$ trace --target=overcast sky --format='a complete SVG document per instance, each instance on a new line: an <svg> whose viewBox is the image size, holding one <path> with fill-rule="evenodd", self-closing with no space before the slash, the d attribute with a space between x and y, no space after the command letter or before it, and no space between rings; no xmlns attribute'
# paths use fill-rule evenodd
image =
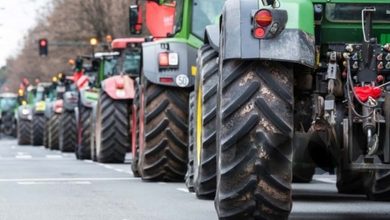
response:
<svg viewBox="0 0 390 220"><path fill-rule="evenodd" d="M0 66L3 66L7 57L11 56L15 56L21 48L23 42L23 38L26 34L28 29L32 27L36 24L37 10L43 10L41 9L52 0L0 0Z"/></svg>

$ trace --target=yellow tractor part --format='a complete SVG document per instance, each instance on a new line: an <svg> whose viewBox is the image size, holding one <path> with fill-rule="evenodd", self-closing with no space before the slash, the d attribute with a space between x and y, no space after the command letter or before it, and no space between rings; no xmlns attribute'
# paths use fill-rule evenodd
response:
<svg viewBox="0 0 390 220"><path fill-rule="evenodd" d="M197 88L197 94L198 92L196 103L196 134L195 132L196 137L196 141L197 155L196 154L198 162L200 161L202 146L202 140L203 126L202 109L203 101L202 94L203 96L202 86L199 86L199 88Z"/></svg>

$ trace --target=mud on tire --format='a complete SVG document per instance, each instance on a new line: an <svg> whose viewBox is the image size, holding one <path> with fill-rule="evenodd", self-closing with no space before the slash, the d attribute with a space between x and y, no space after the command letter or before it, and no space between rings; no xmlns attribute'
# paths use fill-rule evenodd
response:
<svg viewBox="0 0 390 220"><path fill-rule="evenodd" d="M131 169L133 173L134 177L141 177L140 173L139 172L139 140L140 132L139 134L140 116L140 105L141 89L138 80L140 79L137 79L136 87L135 92L135 96L134 98L132 108L133 106L132 113L132 120L136 120L134 124L137 126L132 127L132 144L136 145L134 146L132 150L133 150L132 155L133 153L133 156L131 164Z"/></svg>
<svg viewBox="0 0 390 220"><path fill-rule="evenodd" d="M189 117L188 122L189 120L188 129L188 156L187 171L185 177L185 182L187 189L191 192L195 192L194 185L194 160L196 156L196 152L194 152L195 142L195 119L194 121L195 114L194 116L195 108L195 93L191 91L189 98Z"/></svg>
<svg viewBox="0 0 390 220"><path fill-rule="evenodd" d="M287 219L291 210L292 204L291 191L292 165L293 109L293 76L292 67L276 62L230 60L223 63L218 92L220 98L218 102L217 125L218 166L217 175L217 191L215 201L217 212L220 219Z"/></svg>
<svg viewBox="0 0 390 220"><path fill-rule="evenodd" d="M140 172L143 180L156 181L183 181L187 168L187 164L188 154L187 149L188 133L188 90L180 88L166 87L149 83L145 84L145 101L144 105L145 110L144 147L140 152Z"/></svg>

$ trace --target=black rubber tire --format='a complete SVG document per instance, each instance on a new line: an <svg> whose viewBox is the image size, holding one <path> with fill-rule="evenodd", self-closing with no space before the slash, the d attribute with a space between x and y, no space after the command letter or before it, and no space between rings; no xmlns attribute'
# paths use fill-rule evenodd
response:
<svg viewBox="0 0 390 220"><path fill-rule="evenodd" d="M188 139L188 101L189 95L187 89L161 86L150 83L144 83L145 87L145 100L144 107L145 111L144 128L144 148L140 152L140 164L139 169L143 180L152 181L170 181L168 182L184 181L184 177L187 169L188 151L187 145Z"/></svg>
<svg viewBox="0 0 390 220"><path fill-rule="evenodd" d="M48 119L49 118L45 118L45 124L44 131L43 140L43 144L45 148L49 148L49 130L50 122L50 118Z"/></svg>
<svg viewBox="0 0 390 220"><path fill-rule="evenodd" d="M191 92L189 96L189 117L188 122L189 120L188 129L188 156L187 171L185 177L185 184L189 192L195 192L194 185L194 160L196 156L196 154L194 154L195 140L195 128L196 126L194 118L195 118L195 92Z"/></svg>
<svg viewBox="0 0 390 220"><path fill-rule="evenodd" d="M87 159L91 159L91 148L90 150L91 145L90 140L91 142L91 119L92 109L84 106L80 106L79 111L79 121L80 119L78 126L78 138L80 138L80 140L78 140L77 153L76 157L82 160Z"/></svg>
<svg viewBox="0 0 390 220"><path fill-rule="evenodd" d="M359 172L350 170L346 170L339 168L337 168L337 180L336 185L339 193L350 194L364 194L365 192L366 183L367 179L367 173Z"/></svg>
<svg viewBox="0 0 390 220"><path fill-rule="evenodd" d="M124 163L125 159L126 153L130 147L131 140L130 137L130 127L129 123L130 111L130 104L129 100L114 100L103 91L100 94L98 106L97 125L96 147L97 153L97 160L102 163Z"/></svg>
<svg viewBox="0 0 390 220"><path fill-rule="evenodd" d="M366 180L365 184L366 188L366 193L367 197L369 200L378 201L390 201L390 171L386 170L381 170L379 171L374 171L366 175Z"/></svg>
<svg viewBox="0 0 390 220"><path fill-rule="evenodd" d="M206 44L199 49L197 65L199 72L197 82L197 93L195 94L197 103L202 103L201 106L197 106L195 113L197 116L195 124L199 123L198 120L201 120L202 130L198 131L196 126L195 134L200 136L199 140L195 140L201 142L195 144L200 146L200 152L199 162L196 157L196 163L194 185L196 196L203 199L214 199L216 190L216 121L217 89L218 79L219 81L217 58L218 60L218 52L213 49L210 45Z"/></svg>
<svg viewBox="0 0 390 220"><path fill-rule="evenodd" d="M215 204L219 219L287 219L292 207L291 185L292 177L292 140L294 128L293 119L293 105L294 101L293 90L293 67L277 62L230 60L223 63L218 89L217 136L218 155L217 188Z"/></svg>
<svg viewBox="0 0 390 220"><path fill-rule="evenodd" d="M43 145L44 133L45 125L46 119L45 121L45 116L42 114L34 114L31 123L32 123L31 136L31 144L34 146L39 146Z"/></svg>
<svg viewBox="0 0 390 220"><path fill-rule="evenodd" d="M61 115L60 119L59 136L59 148L61 152L74 152L77 142L76 143L77 129L75 113L74 111L69 111L65 110Z"/></svg>
<svg viewBox="0 0 390 220"><path fill-rule="evenodd" d="M59 137L60 119L61 115L56 113L54 113L49 120L48 146L49 149L54 150L59 150Z"/></svg>
<svg viewBox="0 0 390 220"><path fill-rule="evenodd" d="M295 132L294 137L293 159L293 163L292 167L293 171L293 182L300 183L308 183L312 181L315 171L316 166L314 162L312 160L310 156L310 154L308 150L308 146L310 135L302 132Z"/></svg>
<svg viewBox="0 0 390 220"><path fill-rule="evenodd" d="M18 145L30 145L31 143L31 127L32 129L31 121L29 120L23 119L19 119L18 122L17 137L18 141Z"/></svg>
<svg viewBox="0 0 390 220"><path fill-rule="evenodd" d="M134 177L141 177L141 175L139 171L139 125L140 121L139 117L140 113L139 114L140 108L140 86L138 82L136 83L135 96L133 101L133 105L132 114L135 114L136 121L136 125L138 125L134 128L133 127L131 128L136 130L135 131L135 140L132 141L135 142L135 151L133 154L133 156L131 164L131 169L133 173ZM137 81L139 80L138 78ZM131 131L134 132L133 130Z"/></svg>

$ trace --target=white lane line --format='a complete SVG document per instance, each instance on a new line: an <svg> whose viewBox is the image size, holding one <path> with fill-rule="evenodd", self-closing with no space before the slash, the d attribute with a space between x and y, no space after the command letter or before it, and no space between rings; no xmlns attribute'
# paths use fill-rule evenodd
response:
<svg viewBox="0 0 390 220"><path fill-rule="evenodd" d="M329 178L325 178L315 177L317 178L312 178L315 180L321 182L335 184L337 181L334 179Z"/></svg>
<svg viewBox="0 0 390 220"><path fill-rule="evenodd" d="M16 155L15 158L18 159L30 159L33 157L30 155Z"/></svg>
<svg viewBox="0 0 390 220"><path fill-rule="evenodd" d="M15 154L20 155L26 155L28 153L24 152L18 152Z"/></svg>
<svg viewBox="0 0 390 220"><path fill-rule="evenodd" d="M29 181L25 182L17 182L17 184L22 185L55 185L59 184L70 185L88 185L93 184L89 181L74 181L60 182L62 181L42 182Z"/></svg>
<svg viewBox="0 0 390 220"><path fill-rule="evenodd" d="M115 181L134 180L138 180L138 178L126 177L106 177L98 178L90 177L88 178L26 178L6 179L0 179L0 182L43 182L62 181L107 181Z"/></svg>
<svg viewBox="0 0 390 220"><path fill-rule="evenodd" d="M187 193L189 193L188 189L184 188L176 188L176 190Z"/></svg>
<svg viewBox="0 0 390 220"><path fill-rule="evenodd" d="M95 163L91 160L82 160L86 163Z"/></svg>
<svg viewBox="0 0 390 220"><path fill-rule="evenodd" d="M46 158L51 159L56 159L63 158L63 156L61 155L46 155Z"/></svg>

